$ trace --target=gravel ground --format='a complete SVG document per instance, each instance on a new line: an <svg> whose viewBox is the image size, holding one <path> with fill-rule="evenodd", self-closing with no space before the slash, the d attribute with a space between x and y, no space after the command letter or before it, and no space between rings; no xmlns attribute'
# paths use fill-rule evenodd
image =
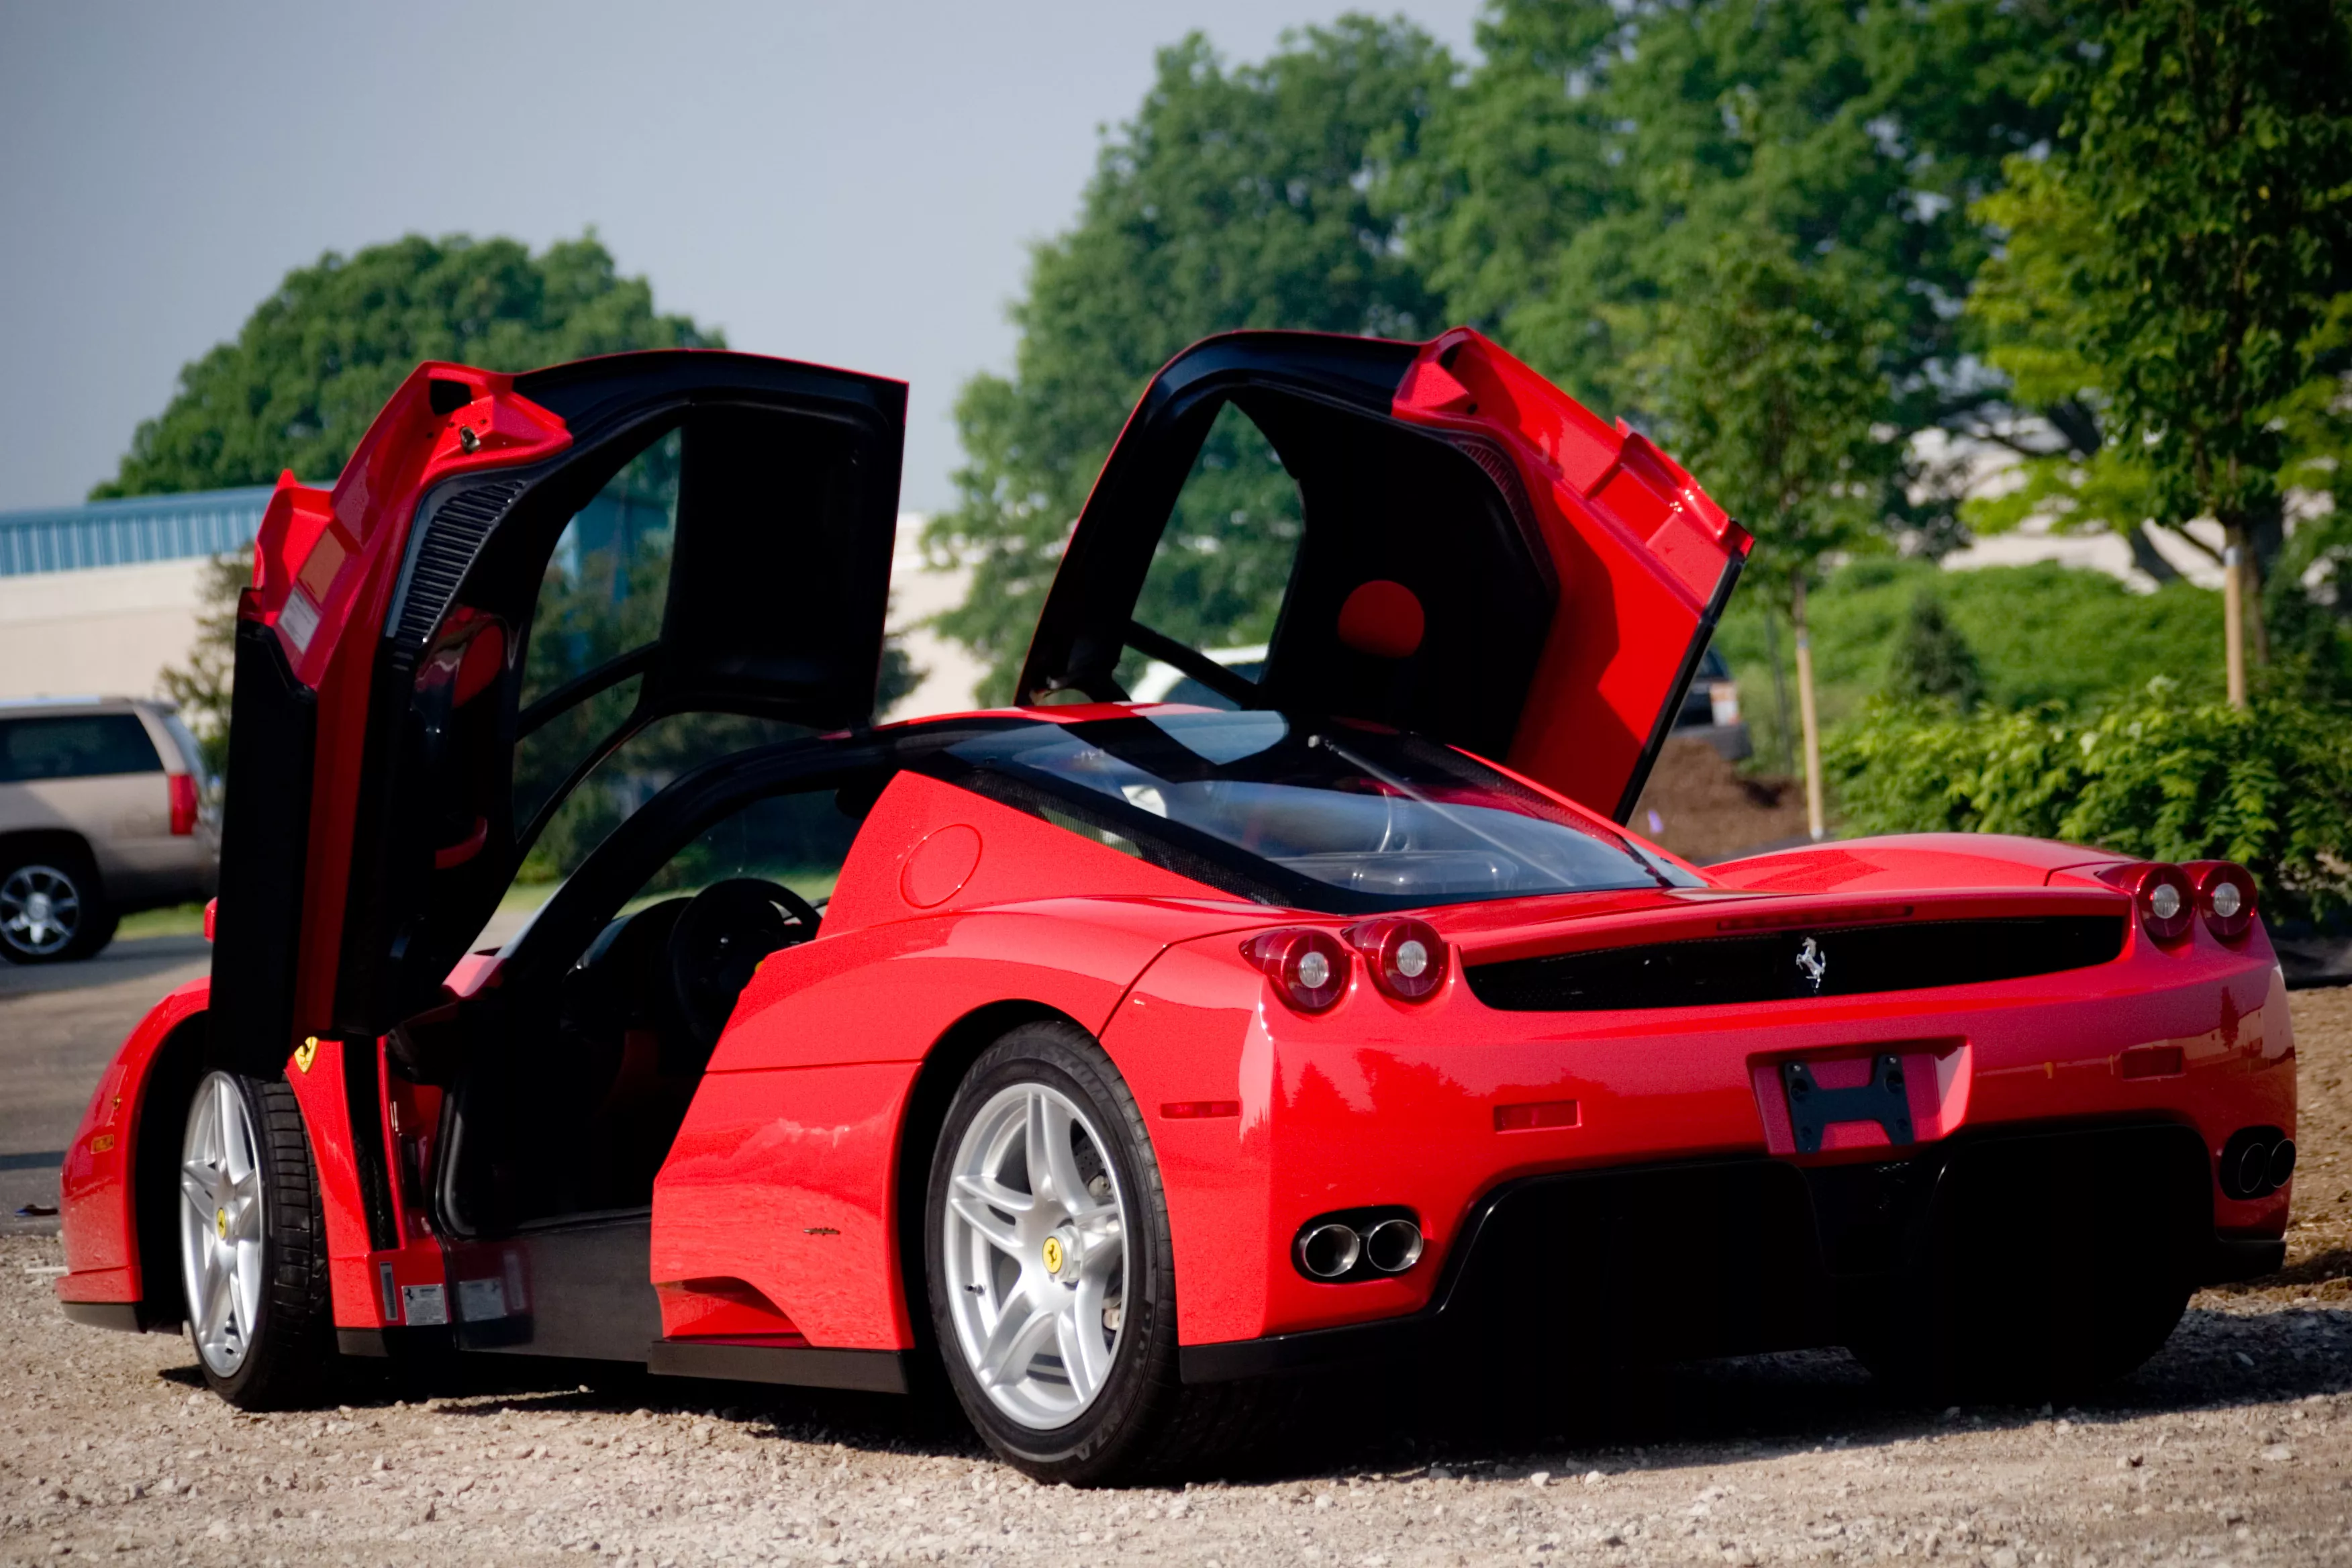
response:
<svg viewBox="0 0 2352 1568"><path fill-rule="evenodd" d="M1918 1556L2003 1568L2039 1564L2352 1563L2352 991L2297 994L2305 1163L2286 1273L2200 1299L2165 1351L2140 1373L2078 1409L1892 1409L1842 1352L1756 1358L1665 1372L1574 1432L1532 1447L1364 1418L1360 1405L1304 1433L1284 1474L1092 1494L1036 1485L988 1460L970 1434L932 1408L904 1402L637 1379L583 1385L547 1368L495 1366L537 1384L468 1384L425 1400L357 1394L333 1412L245 1416L204 1392L184 1341L75 1329L53 1308L54 1238L0 1237L0 1563L96 1556L129 1563L626 1563L1160 1562L1256 1568L1277 1563L1370 1564L1866 1562Z"/></svg>

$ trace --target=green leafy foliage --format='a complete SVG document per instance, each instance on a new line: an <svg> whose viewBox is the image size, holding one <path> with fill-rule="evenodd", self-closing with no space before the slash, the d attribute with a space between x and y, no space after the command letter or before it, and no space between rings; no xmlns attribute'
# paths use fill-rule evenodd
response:
<svg viewBox="0 0 2352 1568"><path fill-rule="evenodd" d="M2044 510L2135 534L2144 519L2172 527L2208 515L2264 552L2275 547L2283 469L2301 449L2306 468L2341 396L2343 293L2352 283L2352 26L2335 0L2147 0L2102 11L2096 46L2055 60L2043 96L2068 112L2049 155L2011 158L2004 188L1979 203L1979 215L2006 235L2004 249L1986 261L1968 310L1987 330L1990 362L2011 377L2020 404L2044 411L2063 443L2029 458L2023 488L1971 511L1970 525L1990 531Z"/></svg>
<svg viewBox="0 0 2352 1568"><path fill-rule="evenodd" d="M2010 833L2093 845L2150 859L2234 859L2254 871L2265 907L2275 918L2324 919L2352 910L2352 731L2339 712L2286 699L2261 696L2246 710L2188 699L2158 680L2139 696L2085 721L2049 711L1962 716L1938 705L1884 706L1833 736L1825 759L1851 832L1972 831Z"/></svg>
<svg viewBox="0 0 2352 1568"><path fill-rule="evenodd" d="M1403 221L1379 200L1392 170L1414 159L1426 120L1449 91L1454 68L1444 50L1411 25L1355 16L1293 36L1264 63L1228 68L1198 34L1160 54L1156 79L1134 118L1104 143L1076 226L1035 250L1024 296L1011 311L1022 335L1012 376L981 375L966 385L956 411L968 463L957 475L958 505L931 521L929 544L974 560L971 594L940 626L992 664L983 700L1006 698L1066 533L1127 413L1158 366L1197 338L1245 326L1424 336L1441 324L1437 301L1402 250ZM1254 427L1236 420L1221 422L1160 550L1178 558L1152 574L1141 618L1177 637L1231 643L1269 627L1297 530L1295 492Z"/></svg>
<svg viewBox="0 0 2352 1568"><path fill-rule="evenodd" d="M661 347L723 346L723 337L683 316L657 314L646 279L620 276L613 258L592 232L534 254L514 239L411 236L291 270L236 336L182 368L176 395L160 416L141 425L115 478L95 488L91 499L267 484L287 468L311 481L331 480L392 392L422 360L445 360L515 373L586 355Z"/></svg>
<svg viewBox="0 0 2352 1568"><path fill-rule="evenodd" d="M1982 703L1994 711L2027 710L2055 703L2068 712L2088 713L2129 698L2156 675L2169 678L2186 700L2220 700L2221 677L2212 652L2221 634L2219 595L2180 581L2141 595L2104 574L2050 563L1947 572L1928 562L1880 556L1854 560L1828 574L1809 597L1820 708L1826 729L1861 716L1892 682L1895 659L1916 599L1932 593L1955 632L1974 652L1983 683ZM1736 596L1716 640L1742 686L1743 712L1754 729L1759 763L1777 768L1788 752L1773 700L1765 599L1743 593ZM1785 616L1777 639L1785 679L1793 679Z"/></svg>
<svg viewBox="0 0 2352 1568"><path fill-rule="evenodd" d="M1400 178L1418 214L1410 240L1456 318L1477 321L1589 403L1638 420L1654 412L1641 363L1682 329L1676 316L1725 236L1769 232L1780 250L1809 260L1837 256L1839 280L1855 282L1884 342L1888 377L1877 419L1897 441L1922 427L1967 425L2000 387L1969 367L1976 326L1953 310L1990 247L1991 233L1969 205L1999 183L2000 161L2048 139L2061 112L2032 95L2051 55L2072 35L2063 14L1989 0L1766 0L1747 4L1621 5L1606 0L1502 0L1479 28L1486 61L1430 129L1431 156ZM1938 540L1949 539L1951 497L1937 477L1909 462L1874 498L1884 517Z"/></svg>
<svg viewBox="0 0 2352 1568"><path fill-rule="evenodd" d="M1887 694L1896 701L1941 700L1964 712L1974 708L1984 695L1984 679L1973 647L1947 615L1939 594L1922 591L1915 599L1890 656L1886 682Z"/></svg>
<svg viewBox="0 0 2352 1568"><path fill-rule="evenodd" d="M1771 229L1729 231L1679 275L1675 297L1660 310L1661 333L1641 358L1648 405L1659 410L1678 457L1759 539L1750 574L1784 589L1826 552L1858 542L1875 516L1880 482L1899 462L1900 449L1877 425L1891 395L1883 356L1890 335L1871 270L1838 250L1807 264Z"/></svg>

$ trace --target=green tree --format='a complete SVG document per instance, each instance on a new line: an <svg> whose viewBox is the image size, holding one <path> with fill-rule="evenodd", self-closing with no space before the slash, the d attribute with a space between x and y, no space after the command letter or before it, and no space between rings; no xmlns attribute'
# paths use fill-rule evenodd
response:
<svg viewBox="0 0 2352 1568"><path fill-rule="evenodd" d="M2101 414L2105 438L2079 483L2125 487L2120 504L2175 528L2202 515L2220 523L2225 542L2229 699L2246 701L2242 612L2253 607L2244 581L2256 535L2278 532L2281 468L2291 458L2284 410L2323 368L2332 309L2352 281L2352 28L2338 0L2135 0L2105 9L2097 45L2058 66L2048 90L2069 108L2059 145L2043 164L2011 163L2012 195L1987 209L2011 230L2009 256L1995 263L1989 302L2010 330L2007 361L2014 368L2040 352L2049 371L2084 382L2079 400Z"/></svg>
<svg viewBox="0 0 2352 1568"><path fill-rule="evenodd" d="M1662 412L1677 455L1758 538L1750 573L1787 606L1794 631L1810 826L1816 838L1825 830L1816 701L1806 604L1807 586L1823 555L1855 544L1876 518L1882 479L1900 462L1900 447L1880 424L1889 399L1887 359L1894 330L1881 306L1871 268L1839 251L1804 262L1771 229L1738 228L1725 233L1704 257L1686 265L1660 312L1661 330L1643 361L1646 403Z"/></svg>
<svg viewBox="0 0 2352 1568"><path fill-rule="evenodd" d="M1130 406L1159 366L1192 341L1221 331L1254 327L1425 336L1440 324L1436 300L1402 249L1404 222L1381 197L1393 172L1417 156L1423 125L1450 91L1454 66L1444 50L1411 25L1352 16L1293 36L1264 63L1228 67L1198 34L1160 53L1156 79L1133 119L1105 141L1076 226L1034 251L1024 295L1011 310L1021 336L1012 376L978 375L964 388L956 411L968 464L957 473L958 505L931 521L929 544L974 562L970 596L939 625L992 663L984 699L1007 697L1065 537ZM1213 435L1148 588L1143 617L1174 636L1240 641L1270 629L1297 527L1295 494L1266 444L1244 420L1223 419Z"/></svg>
<svg viewBox="0 0 2352 1568"><path fill-rule="evenodd" d="M1977 324L1955 311L1992 238L1969 205L1999 184L2001 160L2053 135L2060 114L2032 91L2070 29L2050 8L1983 0L1724 0L1623 5L1609 0L1500 0L1479 27L1486 60L1430 128L1431 154L1398 183L1415 216L1407 236L1455 319L1477 321L1581 398L1638 420L1654 412L1643 372L1685 283L1727 229L1768 230L1799 256L1832 255L1867 287L1885 331L1886 396L1876 419L1900 437L1931 427L1972 431L2000 387L1973 367ZM1939 545L1952 542L1959 472L1913 457L1882 474L1881 518Z"/></svg>
<svg viewBox="0 0 2352 1568"><path fill-rule="evenodd" d="M723 346L723 336L682 316L656 314L646 279L624 277L593 231L534 254L515 239L411 236L294 269L247 319L236 336L182 368L176 392L162 414L140 426L114 479L94 488L91 499L268 484L287 468L311 481L331 480L392 392L422 360L448 360L494 371L517 372L587 355L661 347Z"/></svg>
<svg viewBox="0 0 2352 1568"><path fill-rule="evenodd" d="M1940 595L1928 591L1915 596L1888 664L1887 694L1897 701L1941 700L1964 712L1977 705L1984 697L1985 684L1978 656L1958 626L1948 616Z"/></svg>

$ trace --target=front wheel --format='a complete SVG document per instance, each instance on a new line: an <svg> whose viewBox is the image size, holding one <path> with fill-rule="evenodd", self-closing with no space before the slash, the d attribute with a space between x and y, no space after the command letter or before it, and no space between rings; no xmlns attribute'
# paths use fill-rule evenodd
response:
<svg viewBox="0 0 2352 1568"><path fill-rule="evenodd" d="M331 1363L332 1337L324 1228L316 1174L298 1103L289 1084L215 1070L198 1084L186 1119L179 1175L181 1247L187 1328L207 1384L235 1405L256 1410L297 1407L317 1398Z"/></svg>
<svg viewBox="0 0 2352 1568"><path fill-rule="evenodd" d="M925 1206L925 1266L933 1328L957 1399L982 1437L1003 1458L1042 1481L1092 1485L1223 1454L1256 1433L1265 1391L1241 1384L1187 1390L1179 1384L1172 1252L1161 1181L1139 1110L1108 1056L1076 1026L1052 1021L1016 1027L979 1058L954 1095L935 1150Z"/></svg>

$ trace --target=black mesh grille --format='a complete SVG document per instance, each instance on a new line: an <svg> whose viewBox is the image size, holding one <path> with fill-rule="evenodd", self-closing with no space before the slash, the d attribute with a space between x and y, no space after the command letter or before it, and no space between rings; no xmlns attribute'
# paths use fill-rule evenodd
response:
<svg viewBox="0 0 2352 1568"><path fill-rule="evenodd" d="M2090 916L1923 921L1780 931L1539 956L1466 967L1465 979L1480 1002L1502 1011L1572 1011L1661 1008L1855 994L2007 980L2095 965L2118 957L2125 934L2122 917Z"/></svg>
<svg viewBox="0 0 2352 1568"><path fill-rule="evenodd" d="M404 648L420 648L439 623L464 576L488 536L523 488L521 480L509 480L475 486L442 502L425 526L415 550L414 563L395 627L395 639Z"/></svg>

